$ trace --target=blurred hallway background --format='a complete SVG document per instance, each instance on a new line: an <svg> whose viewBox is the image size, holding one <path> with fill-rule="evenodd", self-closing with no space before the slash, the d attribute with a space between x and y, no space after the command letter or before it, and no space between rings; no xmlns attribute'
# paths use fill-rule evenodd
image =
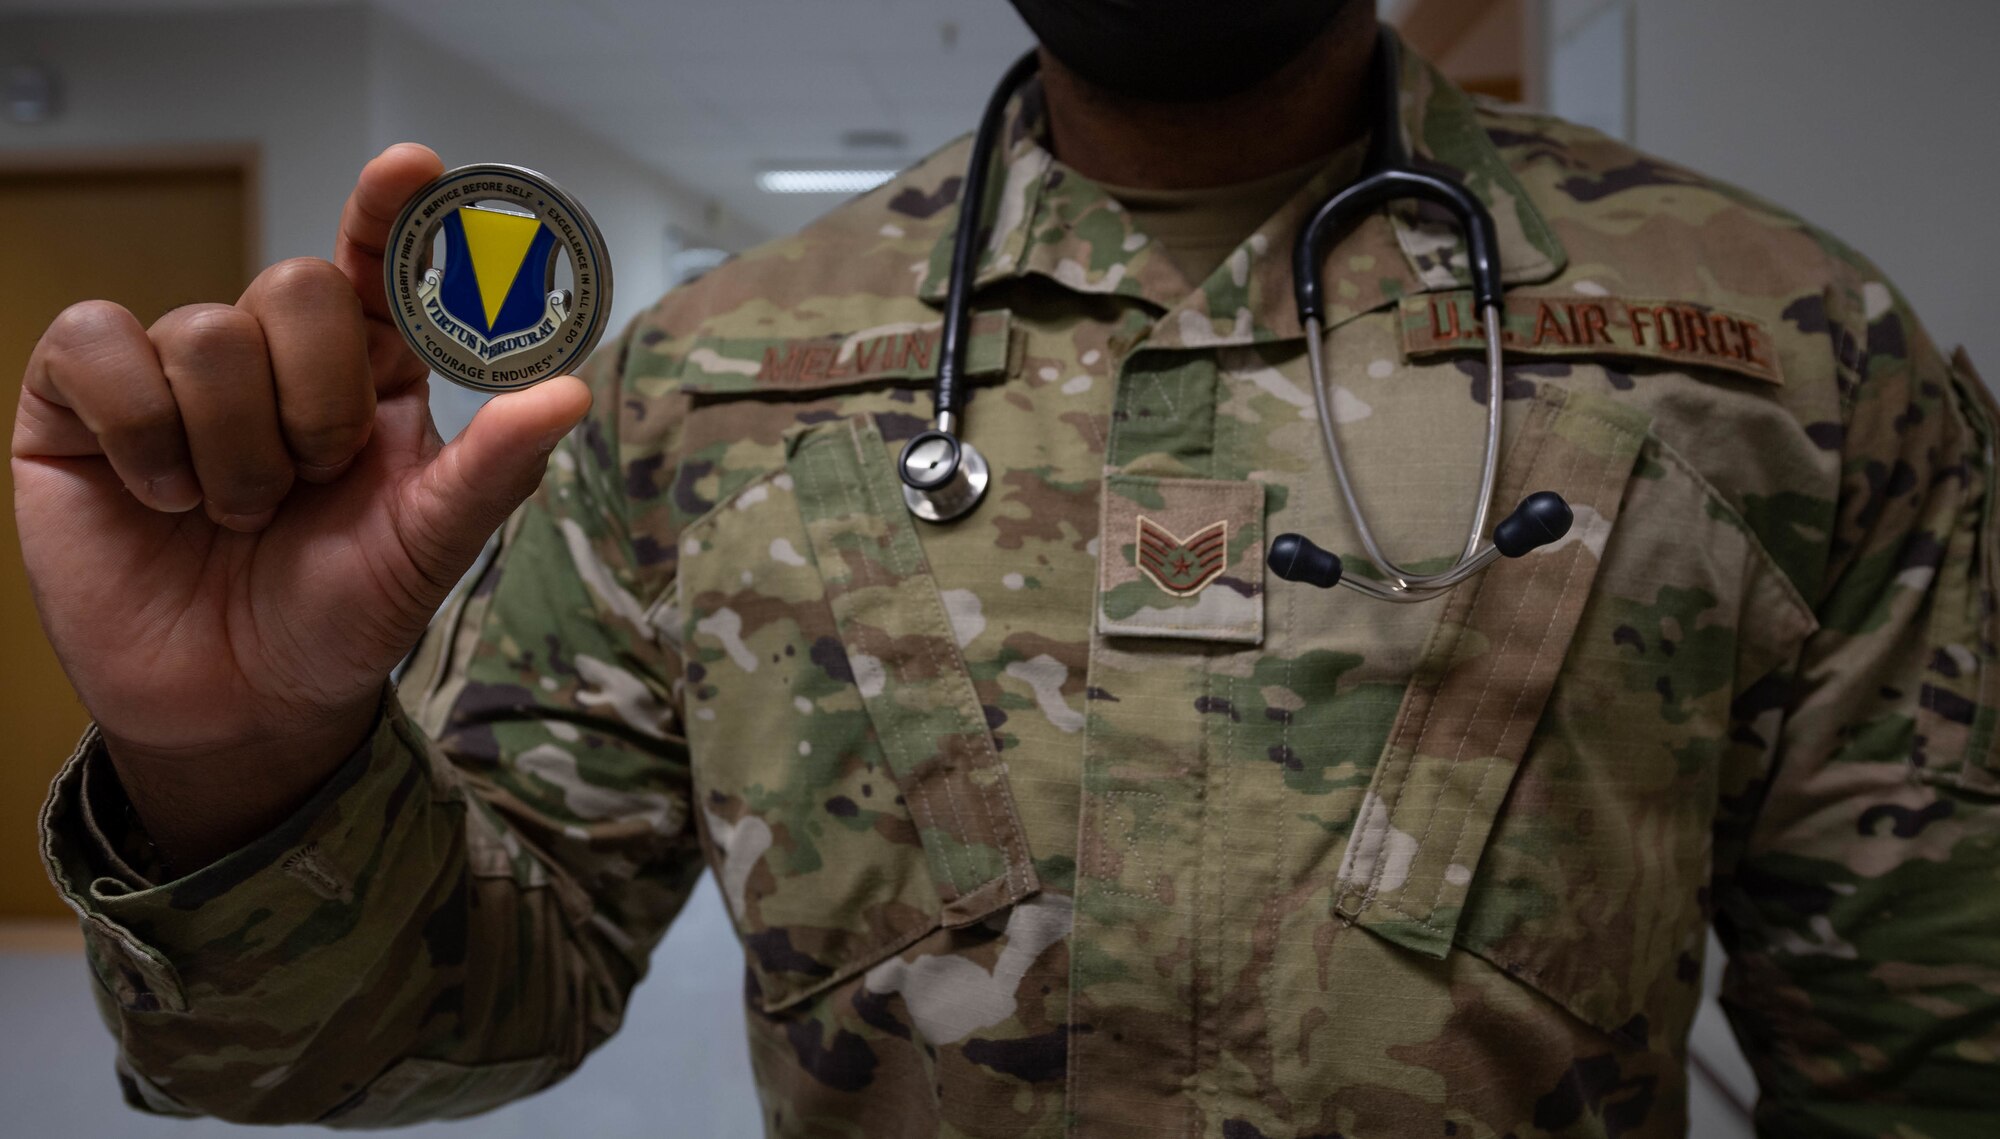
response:
<svg viewBox="0 0 2000 1139"><path fill-rule="evenodd" d="M0 205L90 193L157 206L195 178L222 234L204 265L133 240L129 257L153 290L134 307L219 299L273 259L329 253L337 213L361 163L391 141L423 140L453 165L496 160L536 167L575 191L597 218L616 257L615 326L726 255L793 230L866 184L970 130L996 76L1032 42L1004 0L51 0L0 0ZM1942 345L1965 343L1990 379L2000 378L2000 326L1990 319L2000 226L1990 201L2000 170L1991 118L2000 108L2000 74L1987 57L2000 35L2000 4L1964 0L1382 0L1382 13L1468 88L1574 118L1787 205L1869 253L1904 287ZM0 574L0 737L9 745L0 776L0 1129L11 1135L187 1138L241 1134L239 1127L141 1117L121 1107L74 933L34 859L34 812L84 719L38 634L7 517ZM420 1134L752 1137L760 1130L741 1031L741 957L714 887L706 881L660 950L621 1035L553 1092L470 1122L415 1129ZM44 231L45 244L0 244L0 377L15 386L33 333L78 294L82 240ZM1692 1136L1744 1138L1755 1085L1711 1000L1696 1027ZM478 397L439 381L432 400L446 435L469 419Z"/></svg>

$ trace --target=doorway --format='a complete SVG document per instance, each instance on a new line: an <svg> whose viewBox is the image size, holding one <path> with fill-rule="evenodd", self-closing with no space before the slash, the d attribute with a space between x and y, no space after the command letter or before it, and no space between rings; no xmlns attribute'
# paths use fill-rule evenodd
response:
<svg viewBox="0 0 2000 1139"><path fill-rule="evenodd" d="M5 303L0 305L0 367L6 408L11 419L28 356L41 333L62 309L77 301L101 297L122 304L148 325L172 308L198 301L234 301L248 283L254 250L254 155L235 152L196 156L54 156L28 164L13 155L0 162L0 250L5 250ZM6 757L0 764L0 920L67 917L68 911L47 881L38 854L38 815L49 785L89 721L42 633L19 554L10 473L0 473L7 508L0 512L0 737Z"/></svg>

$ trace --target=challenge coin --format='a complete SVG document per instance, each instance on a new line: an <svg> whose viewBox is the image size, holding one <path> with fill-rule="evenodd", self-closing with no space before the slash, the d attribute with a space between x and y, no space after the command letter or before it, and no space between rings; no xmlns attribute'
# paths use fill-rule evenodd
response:
<svg viewBox="0 0 2000 1139"><path fill-rule="evenodd" d="M391 231L384 258L385 288L394 321L408 342L435 372L467 388L493 393L513 391L575 370L603 335L611 298L611 266L600 231L579 203L544 175L512 165L480 164L453 169L420 191L404 208ZM558 287L558 256L568 260L568 287Z"/></svg>

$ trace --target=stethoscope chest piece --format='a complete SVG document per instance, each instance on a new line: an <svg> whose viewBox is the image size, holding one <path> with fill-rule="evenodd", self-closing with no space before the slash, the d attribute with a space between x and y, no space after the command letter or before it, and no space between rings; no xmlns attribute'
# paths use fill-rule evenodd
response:
<svg viewBox="0 0 2000 1139"><path fill-rule="evenodd" d="M982 498L990 482L990 469L985 457L972 445L947 432L933 429L924 431L908 441L898 459L905 503L912 514L925 521L936 523L950 521L972 510Z"/></svg>

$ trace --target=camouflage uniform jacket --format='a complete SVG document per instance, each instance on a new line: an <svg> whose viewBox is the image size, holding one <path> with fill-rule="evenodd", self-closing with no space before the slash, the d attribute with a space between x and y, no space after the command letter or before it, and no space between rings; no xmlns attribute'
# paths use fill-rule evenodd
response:
<svg viewBox="0 0 2000 1139"><path fill-rule="evenodd" d="M1130 1137L1673 1136L1685 1129L1685 1047L1711 921L1732 952L1726 1002L1763 1082L1766 1135L1990 1137L2000 1105L2000 846L1992 404L1966 363L1942 357L1880 274L1840 244L1767 205L1557 120L1478 107L1414 58L1404 67L1404 128L1418 154L1461 176L1497 216L1510 299L1501 506L1551 488L1575 506L1571 535L1420 606L1279 582L1262 563L1270 535L1297 529L1343 555L1359 549L1319 445L1288 268L1291 233L1334 176L1331 166L1199 284L1187 281L1109 197L1045 150L1033 93L1022 101L989 198L966 430L995 470L984 504L954 525L916 523L902 507L892 455L924 422L964 141L800 233L742 257L648 311L590 370L598 401L476 585L446 611L370 746L277 833L187 878L157 884L116 858L114 826L92 827L93 740L56 786L47 857L84 923L129 1096L148 1109L361 1126L475 1112L555 1081L617 1028L627 993L703 867L715 873L745 949L751 1054L773 1136ZM1451 228L1395 208L1362 224L1326 257L1332 404L1364 500L1393 554L1445 560L1458 548L1477 477L1484 383Z"/></svg>

